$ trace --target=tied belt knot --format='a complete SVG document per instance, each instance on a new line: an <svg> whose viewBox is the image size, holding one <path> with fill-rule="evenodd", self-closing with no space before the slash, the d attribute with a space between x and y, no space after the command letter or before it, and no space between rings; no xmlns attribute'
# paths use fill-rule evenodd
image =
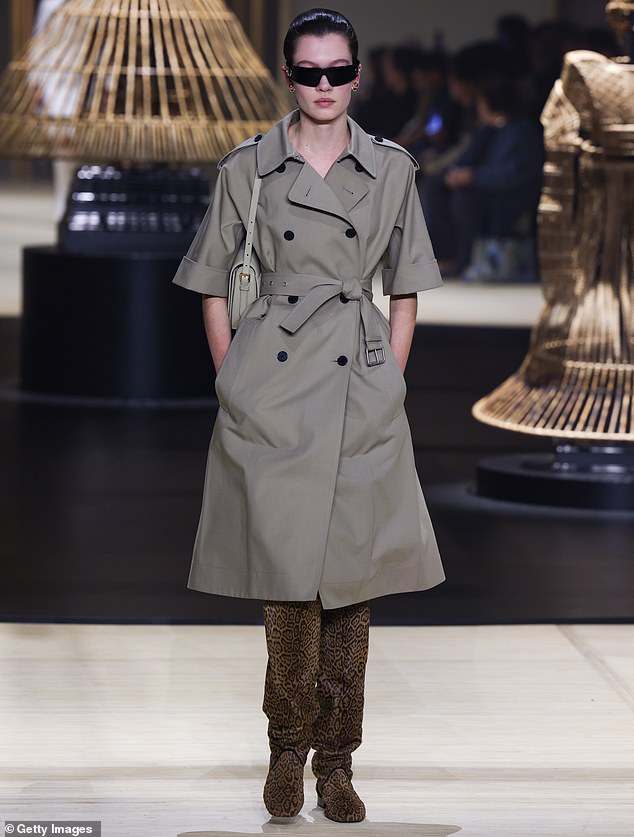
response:
<svg viewBox="0 0 634 837"><path fill-rule="evenodd" d="M359 301L360 313L364 336L366 360L369 367L384 363L386 357L384 343L378 314L371 301L372 295L371 287L365 287L358 277L339 279L298 274L263 273L261 279L260 294L296 295L304 297L279 324L286 332L295 333L327 301L341 295L350 301Z"/></svg>
<svg viewBox="0 0 634 837"><path fill-rule="evenodd" d="M369 299L371 299L371 289L365 290L360 280L355 278L341 280L341 292L348 300L360 300L365 292Z"/></svg>

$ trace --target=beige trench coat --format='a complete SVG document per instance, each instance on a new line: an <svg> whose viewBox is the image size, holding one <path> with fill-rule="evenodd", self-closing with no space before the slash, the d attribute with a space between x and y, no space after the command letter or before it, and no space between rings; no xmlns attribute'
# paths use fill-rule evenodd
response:
<svg viewBox="0 0 634 837"><path fill-rule="evenodd" d="M404 409L405 382L389 345L389 323L371 302L371 279L382 264L384 294L408 294L442 284L414 184L416 163L403 149L378 137L370 137L350 119L351 143L323 179L290 145L287 128L298 115L294 110L263 136L246 141L222 160L212 204L173 282L203 294L227 296L229 268L242 245L255 167L263 178L253 243L262 265L261 294L243 318L216 379L219 409L210 444L202 506L188 587L220 595L275 600L314 600L319 592L323 607L334 608L388 594L427 589L445 580L433 530L416 473L410 433Z"/></svg>

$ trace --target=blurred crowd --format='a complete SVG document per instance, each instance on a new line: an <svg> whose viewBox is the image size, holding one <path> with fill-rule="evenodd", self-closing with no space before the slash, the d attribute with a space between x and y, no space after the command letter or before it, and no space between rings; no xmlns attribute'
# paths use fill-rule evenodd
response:
<svg viewBox="0 0 634 837"><path fill-rule="evenodd" d="M536 213L541 187L544 150L540 114L553 85L560 74L564 53L576 49L590 49L612 57L619 54L619 45L608 29L583 29L567 22L549 21L531 27L522 16L510 15L498 19L495 40L473 43L450 55L438 43L430 50L413 43L372 48L362 72L363 85L351 115L369 133L381 135L402 145L419 161L418 187L432 242L443 273L468 279L533 279Z"/></svg>

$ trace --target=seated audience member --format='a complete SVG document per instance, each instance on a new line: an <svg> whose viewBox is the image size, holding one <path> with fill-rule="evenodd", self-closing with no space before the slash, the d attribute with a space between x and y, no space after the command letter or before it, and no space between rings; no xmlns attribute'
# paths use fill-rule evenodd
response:
<svg viewBox="0 0 634 837"><path fill-rule="evenodd" d="M419 159L425 176L443 175L446 168L467 146L477 125L476 98L478 81L485 76L510 72L506 52L498 43L491 41L483 41L466 46L449 59L447 75L447 92L453 109L451 113L451 128L445 142L439 147L433 148Z"/></svg>
<svg viewBox="0 0 634 837"><path fill-rule="evenodd" d="M383 111L380 115L378 125L370 127L371 132L379 134L389 139L394 139L413 116L417 105L417 95L411 84L411 72L416 49L409 47L395 47L385 51L382 60L382 75L389 93L385 100Z"/></svg>
<svg viewBox="0 0 634 837"><path fill-rule="evenodd" d="M471 44L463 48L449 59L447 77L447 89L453 109L451 130L441 146L431 145L416 156L421 167L418 177L417 184L429 231L437 257L441 262L453 259L454 249L454 236L444 217L434 214L438 203L444 204L446 200L444 177L447 169L469 145L477 125L476 100L477 84L482 74L501 74L507 72L508 64L506 50L496 42L484 41Z"/></svg>
<svg viewBox="0 0 634 837"><path fill-rule="evenodd" d="M506 59L516 81L522 108L526 114L531 114L537 119L536 107L540 95L537 90L536 83L531 65L531 54L530 47L531 29L524 16L513 14L500 16L496 22L497 42L502 46L506 53Z"/></svg>
<svg viewBox="0 0 634 837"><path fill-rule="evenodd" d="M461 115L460 105L449 96L447 84L447 56L441 52L425 52L421 50L412 56L411 83L417 95L418 99L416 112L403 128L395 140L407 149L413 156L420 158L426 154L431 157L454 145L458 137Z"/></svg>
<svg viewBox="0 0 634 837"><path fill-rule="evenodd" d="M535 119L539 119L545 103L556 80L560 77L564 54L571 50L585 48L583 31L573 24L562 21L546 21L533 27L529 34L528 44L531 72L530 71L531 87L527 101L527 114Z"/></svg>
<svg viewBox="0 0 634 837"><path fill-rule="evenodd" d="M527 21L522 15L514 14L508 14L499 17L496 21L496 31L497 41L505 51L509 62L513 66L516 75L523 76L530 73L529 35L530 27Z"/></svg>
<svg viewBox="0 0 634 837"><path fill-rule="evenodd" d="M375 46L369 52L366 60L363 65L362 82L359 92L353 97L349 111L352 118L367 132L373 134L380 133L379 129L384 111L391 96L383 75L383 57L387 50L386 46Z"/></svg>
<svg viewBox="0 0 634 837"><path fill-rule="evenodd" d="M439 254L445 273L460 275L470 264L473 243L478 236L490 236L504 238L533 233L537 206L541 189L543 158L543 138L540 124L517 112L517 92L513 78L494 75L480 80L476 97L479 125L469 145L446 171L441 186L436 180L434 190L425 192L426 214L435 227L442 224L452 243L451 251Z"/></svg>

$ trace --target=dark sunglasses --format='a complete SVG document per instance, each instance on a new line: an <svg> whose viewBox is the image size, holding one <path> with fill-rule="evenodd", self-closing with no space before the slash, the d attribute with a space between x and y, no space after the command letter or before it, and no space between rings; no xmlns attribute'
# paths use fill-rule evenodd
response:
<svg viewBox="0 0 634 837"><path fill-rule="evenodd" d="M324 75L327 77L329 84L333 87L341 86L354 80L358 74L359 68L358 63L349 65L325 68L306 67L293 65L287 65L287 69L288 77L298 84L304 86L313 87L317 87Z"/></svg>

